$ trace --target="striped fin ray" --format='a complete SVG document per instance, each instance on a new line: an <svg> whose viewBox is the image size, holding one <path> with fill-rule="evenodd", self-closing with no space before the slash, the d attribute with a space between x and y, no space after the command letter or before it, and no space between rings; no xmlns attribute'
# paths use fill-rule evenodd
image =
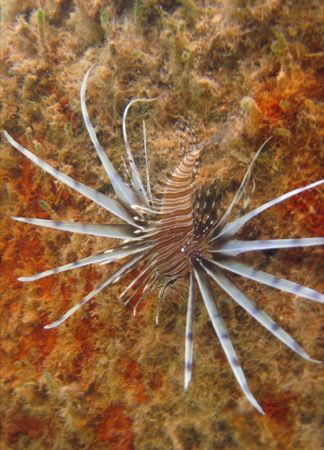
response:
<svg viewBox="0 0 324 450"><path fill-rule="evenodd" d="M18 143L4 130L4 134L9 143L21 153L39 167L54 177L79 193L83 195L112 213L126 222L138 227L131 216L121 204L117 201L108 197L101 193L73 179L54 168L36 156Z"/></svg>
<svg viewBox="0 0 324 450"><path fill-rule="evenodd" d="M128 141L126 125L126 121L128 112L131 106L136 103L139 102L145 103L154 101L155 99L136 98L130 101L124 110L122 124L123 136L130 168L131 172L132 183L135 190L137 194L141 199L144 204L149 205L149 201L148 196L141 179L138 169L134 160L130 146ZM147 159L146 143L144 144L145 152L145 156ZM146 132L143 133L146 135ZM144 129L145 131L145 124Z"/></svg>
<svg viewBox="0 0 324 450"><path fill-rule="evenodd" d="M224 227L217 236L212 239L214 240L224 235L233 235L239 231L245 224L253 218L267 209L291 197L299 194L305 191L319 186L324 183L324 179L322 179L303 187L295 189L272 200L262 205L257 208L233 221L224 226Z"/></svg>
<svg viewBox="0 0 324 450"><path fill-rule="evenodd" d="M249 388L243 371L239 363L225 324L223 320L219 314L213 299L213 293L205 272L200 268L194 268L194 273L204 302L211 321L224 352L234 374L243 392L250 403L262 414L265 413L254 397Z"/></svg>
<svg viewBox="0 0 324 450"><path fill-rule="evenodd" d="M83 267L88 265L93 264L105 262L106 263L115 261L134 254L142 252L150 248L150 246L141 244L142 245L133 245L129 244L123 246L117 247L110 250L99 253L99 254L84 258L80 260L57 267L31 276L18 278L19 281L26 282L36 281L36 280L52 275L77 268Z"/></svg>
<svg viewBox="0 0 324 450"><path fill-rule="evenodd" d="M102 163L111 182L115 192L118 198L129 206L134 203L138 203L138 199L135 194L129 186L123 182L121 178L116 171L107 156L104 150L100 144L98 140L95 132L90 120L87 109L86 104L85 95L86 97L86 89L88 77L93 67L92 65L86 73L82 82L80 92L80 100L83 119L89 135L99 157Z"/></svg>
<svg viewBox="0 0 324 450"><path fill-rule="evenodd" d="M193 317L194 297L195 287L194 282L194 277L192 271L190 275L189 290L187 309L186 323L185 340L185 360L184 383L184 389L186 390L189 386L191 379L192 370L193 354L193 336L192 325Z"/></svg>
<svg viewBox="0 0 324 450"><path fill-rule="evenodd" d="M136 315L136 311L138 306L143 299L145 294L150 288L152 280L153 280L154 274L152 271L146 271L145 269L145 273L141 274L141 278L138 278L138 282L134 285L134 289L128 297L123 303L125 307L127 305L137 296L139 296L136 301L134 306L133 307L133 313L134 317Z"/></svg>
<svg viewBox="0 0 324 450"><path fill-rule="evenodd" d="M225 292L249 314L269 331L276 337L292 350L308 361L319 363L321 362L312 358L311 358L297 342L286 332L269 316L263 311L256 306L254 302L253 302L226 277L221 272L221 271L215 268L209 268L204 265L204 267L207 272L213 279Z"/></svg>
<svg viewBox="0 0 324 450"><path fill-rule="evenodd" d="M146 175L146 188L149 201L150 205L154 205L153 197L152 194L150 178L149 172L148 153L147 148L147 144L146 125L144 119L143 121L143 132L144 152L145 159Z"/></svg>
<svg viewBox="0 0 324 450"><path fill-rule="evenodd" d="M137 309L140 304L143 300L146 293L149 292L152 283L154 278L154 274L150 273L146 279L142 284L142 281L138 287L137 285L137 287L131 298L127 300L127 303L140 293L140 297L137 300L133 308L133 316L135 317L137 313Z"/></svg>
<svg viewBox="0 0 324 450"><path fill-rule="evenodd" d="M106 280L101 283L92 291L85 296L79 303L75 305L71 308L59 319L43 327L46 329L49 329L57 327L61 324L78 310L85 304L95 296L102 290L106 287L116 282L138 263L137 262L141 257L136 256L122 266L117 270Z"/></svg>
<svg viewBox="0 0 324 450"><path fill-rule="evenodd" d="M13 220L30 224L68 232L88 234L90 235L127 240L132 239L138 239L134 233L134 228L125 224L86 224L78 222L64 221L58 221L34 218L12 217Z"/></svg>
<svg viewBox="0 0 324 450"><path fill-rule="evenodd" d="M217 261L210 261L217 266L237 274L246 278L248 278L276 289L301 297L321 303L324 303L324 295L317 291L288 280L279 278L260 270L255 269L232 259Z"/></svg>
<svg viewBox="0 0 324 450"><path fill-rule="evenodd" d="M151 262L146 264L145 268L132 280L119 296L119 299L122 299L128 291L132 289L135 285L137 289L138 288L140 284L145 282L147 278L151 275L151 270L154 264L151 260ZM129 303L130 302L133 295L127 299L124 303L125 305Z"/></svg>
<svg viewBox="0 0 324 450"><path fill-rule="evenodd" d="M265 250L276 249L282 249L302 247L317 246L324 244L324 238L319 237L317 238L280 239L266 240L253 240L249 241L239 240L230 240L220 246L219 248L211 250L211 253L220 253L231 256L235 256L241 253L245 252Z"/></svg>

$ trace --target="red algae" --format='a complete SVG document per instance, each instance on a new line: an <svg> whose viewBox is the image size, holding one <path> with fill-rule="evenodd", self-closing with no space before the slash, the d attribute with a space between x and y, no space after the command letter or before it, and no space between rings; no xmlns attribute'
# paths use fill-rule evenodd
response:
<svg viewBox="0 0 324 450"><path fill-rule="evenodd" d="M262 403L266 414L269 419L275 422L283 427L289 427L289 412L292 407L291 405L294 400L296 400L295 396L290 393L286 392L281 396L277 398L272 395L266 396L262 399Z"/></svg>
<svg viewBox="0 0 324 450"><path fill-rule="evenodd" d="M41 438L45 431L50 435L52 434L50 424L46 421L41 420L43 419L37 419L34 417L19 414L12 423L4 423L4 432L8 437L8 445L14 448L16 444L22 437L26 436L31 441Z"/></svg>
<svg viewBox="0 0 324 450"><path fill-rule="evenodd" d="M19 344L18 348L18 352L16 355L16 360L18 361L24 359L22 358L32 359L33 364L40 368L40 369L44 367L44 361L47 357L52 351L56 344L57 340L55 334L50 334L45 331L42 326L38 326L33 328L31 332L26 334Z"/></svg>
<svg viewBox="0 0 324 450"><path fill-rule="evenodd" d="M134 434L132 430L132 422L130 418L125 415L125 408L121 405L111 405L102 415L104 418L99 426L97 431L98 435L98 441L106 443L117 450L135 450L134 441Z"/></svg>
<svg viewBox="0 0 324 450"><path fill-rule="evenodd" d="M134 392L136 398L136 402L139 404L146 403L148 400L148 396L145 390L144 382L145 376L145 372L144 374L143 369L134 359L125 361L126 366L123 373L125 385L129 386L128 390Z"/></svg>

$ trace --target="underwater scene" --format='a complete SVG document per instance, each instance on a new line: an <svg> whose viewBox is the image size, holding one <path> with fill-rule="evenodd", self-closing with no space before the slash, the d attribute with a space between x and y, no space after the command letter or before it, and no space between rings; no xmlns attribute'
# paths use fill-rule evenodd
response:
<svg viewBox="0 0 324 450"><path fill-rule="evenodd" d="M321 419L323 408L323 342L321 335L324 292L322 273L324 231L322 151L323 61L323 3L315 0L1 0L0 163L0 450L75 450L210 450L223 449L316 450L322 448Z"/></svg>

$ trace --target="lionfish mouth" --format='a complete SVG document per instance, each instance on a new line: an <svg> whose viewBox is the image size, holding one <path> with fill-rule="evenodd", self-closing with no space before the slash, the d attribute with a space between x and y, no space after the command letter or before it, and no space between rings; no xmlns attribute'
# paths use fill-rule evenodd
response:
<svg viewBox="0 0 324 450"><path fill-rule="evenodd" d="M100 144L89 118L85 100L86 86L91 67L84 77L80 91L82 115L89 135L114 189L116 195L115 199L98 192L55 169L19 144L4 130L4 134L9 143L39 167L123 221L123 224L95 224L14 217L18 221L65 231L117 239L121 241L119 246L89 257L30 276L18 278L24 282L34 281L50 275L96 263L107 264L127 258L120 267L59 319L44 328L49 329L58 326L107 286L117 282L136 267L141 267L141 271L121 294L127 304L137 294L144 295L152 286L159 275L166 279L166 285L182 277L189 278L189 289L185 337L185 359L184 388L188 388L191 378L193 355L192 323L193 319L193 307L199 293L204 303L217 336L233 372L246 398L260 413L265 414L250 390L232 344L225 324L218 311L210 281L215 282L239 305L276 337L307 361L318 362L310 357L293 338L252 302L227 276L227 271L297 296L323 303L324 296L315 290L250 267L236 260L236 256L244 252L286 248L316 246L324 244L324 238L278 239L249 241L236 239L237 234L247 222L267 209L291 197L320 186L324 180L320 180L282 195L241 216L232 218L234 209L244 194L254 164L264 144L256 153L249 166L238 190L223 216L218 218L216 208L217 193L213 188L199 194L196 201L192 201L194 167L204 147L216 141L213 136L209 141L191 147L164 185L160 200L152 197L148 168L146 172L146 187L143 183L132 155L127 136L126 121L128 110L136 102L151 101L146 99L135 99L128 104L124 112L122 125L131 178L131 186L124 182L114 168ZM147 167L147 152L144 146Z"/></svg>

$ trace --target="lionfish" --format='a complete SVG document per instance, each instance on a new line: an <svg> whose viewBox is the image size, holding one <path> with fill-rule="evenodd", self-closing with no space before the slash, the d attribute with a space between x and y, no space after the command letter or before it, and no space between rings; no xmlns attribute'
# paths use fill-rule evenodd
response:
<svg viewBox="0 0 324 450"><path fill-rule="evenodd" d="M264 211L296 195L319 186L323 183L323 179L293 190L267 202L253 210L230 219L245 191L254 164L262 148L255 154L233 199L223 215L217 214L217 190L214 185L207 190L200 189L194 201L192 196L194 184L193 175L195 167L203 149L213 140L191 146L178 165L164 183L160 198L153 198L150 184L146 146L146 135L144 131L144 147L146 163L146 188L143 183L129 145L126 128L126 119L129 108L136 102L151 101L146 99L134 99L127 106L123 114L122 125L123 136L127 153L131 186L120 177L101 146L89 118L85 99L87 82L92 66L87 72L81 85L80 97L83 120L92 142L109 178L115 193L115 198L109 197L75 180L54 168L20 145L4 130L4 135L11 145L42 169L123 221L123 224L87 224L75 222L13 217L15 221L71 232L117 239L122 242L116 247L71 263L30 276L18 278L23 282L31 282L51 275L97 263L107 264L127 258L121 266L60 318L43 328L49 329L57 327L106 287L118 281L136 268L140 268L140 272L121 294L121 298L127 298L126 304L136 296L142 296L151 289L157 279L164 280L163 290L181 278L189 279L185 337L185 355L184 388L187 389L191 380L193 353L193 335L192 328L194 304L199 293L207 310L209 317L229 364L246 398L260 413L265 414L250 390L232 344L226 325L218 311L210 281L214 282L257 321L288 347L308 361L319 362L311 358L297 342L238 288L227 276L227 271L297 296L323 303L324 295L312 289L253 268L236 260L240 253L277 249L323 245L324 238L277 239L265 240L240 240L235 237L245 224Z"/></svg>

